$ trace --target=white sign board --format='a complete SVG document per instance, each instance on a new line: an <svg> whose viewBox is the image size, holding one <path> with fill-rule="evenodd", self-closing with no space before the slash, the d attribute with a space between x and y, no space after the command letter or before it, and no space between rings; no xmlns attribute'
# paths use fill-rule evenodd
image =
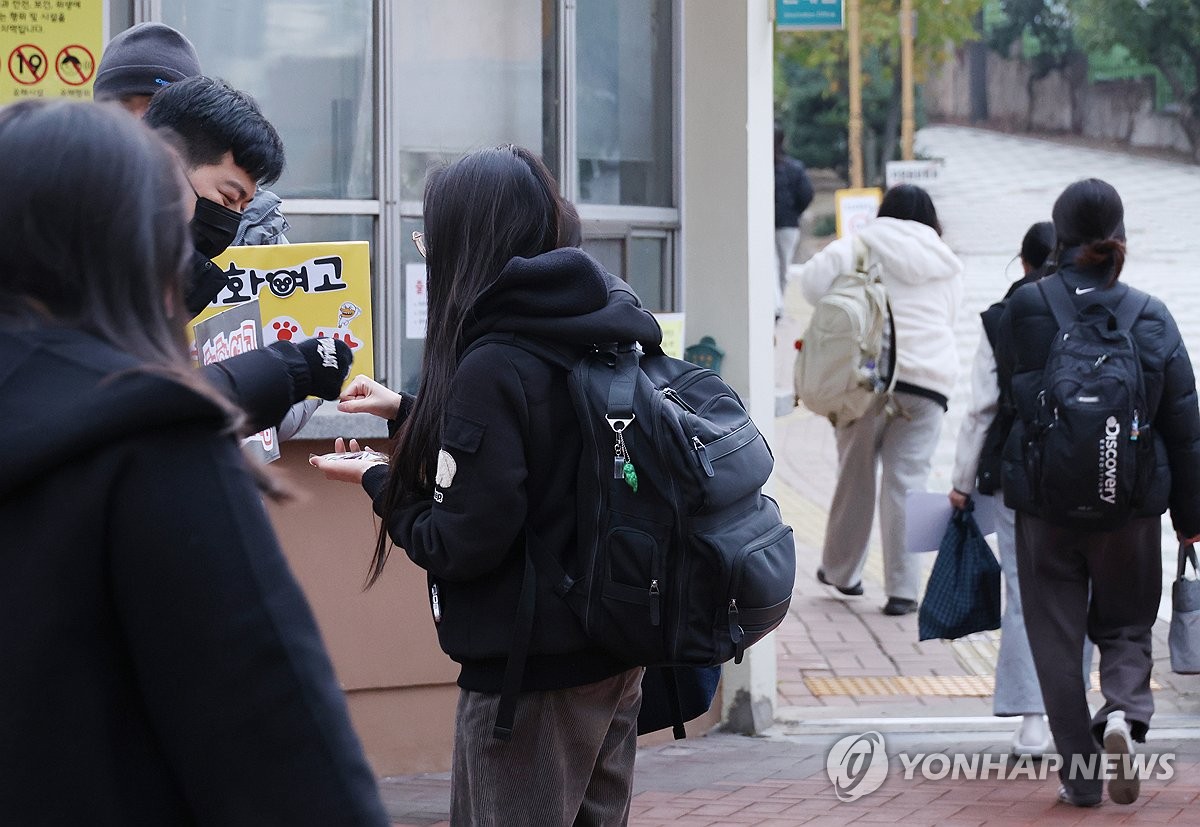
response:
<svg viewBox="0 0 1200 827"><path fill-rule="evenodd" d="M837 232L838 237L852 236L868 222L876 217L882 197L882 192L877 188L860 188L858 189L843 189L835 191L835 205Z"/></svg>
<svg viewBox="0 0 1200 827"><path fill-rule="evenodd" d="M886 187L890 188L898 184L905 183L920 185L937 179L941 168L945 164L943 159L931 159L930 160L890 161L886 163L885 172L885 179Z"/></svg>

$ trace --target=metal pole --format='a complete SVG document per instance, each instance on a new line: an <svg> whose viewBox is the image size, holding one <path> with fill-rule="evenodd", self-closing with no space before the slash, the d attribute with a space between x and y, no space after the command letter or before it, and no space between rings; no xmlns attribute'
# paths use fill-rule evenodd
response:
<svg viewBox="0 0 1200 827"><path fill-rule="evenodd" d="M915 131L914 110L914 78L913 63L914 41L912 0L901 0L900 25L901 55L902 109L901 134L901 151L903 160L914 160L914 135Z"/></svg>
<svg viewBox="0 0 1200 827"><path fill-rule="evenodd" d="M849 117L848 132L850 175L850 185L854 188L860 188L864 186L863 175L862 134L863 130L861 87L860 29L859 22L860 0L848 0L847 19L849 43Z"/></svg>

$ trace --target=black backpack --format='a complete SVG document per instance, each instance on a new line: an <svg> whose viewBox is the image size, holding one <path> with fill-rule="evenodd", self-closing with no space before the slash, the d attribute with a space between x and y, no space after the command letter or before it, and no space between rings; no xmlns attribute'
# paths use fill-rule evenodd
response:
<svg viewBox="0 0 1200 827"><path fill-rule="evenodd" d="M1067 283L1061 277L1036 283L1060 327L1049 352L1031 426L1026 434L1025 467L1032 494L1045 520L1075 529L1105 531L1121 527L1141 505L1155 465L1151 421L1136 343L1129 331L1149 300L1149 295L1129 288L1112 311L1095 304L1077 313Z"/></svg>
<svg viewBox="0 0 1200 827"><path fill-rule="evenodd" d="M783 523L777 503L760 491L773 469L773 456L736 392L714 372L630 342L571 353L546 341L513 334L489 334L471 345L471 349L496 341L515 345L567 371L570 392L583 436L577 491L578 546L556 559L539 544L529 542L526 568L513 647L508 660L496 728L496 737L508 737L532 624L535 576L555 584L555 592L573 609L591 640L631 666L710 666L742 658L745 649L772 631L786 616L795 579L795 548L791 527Z"/></svg>

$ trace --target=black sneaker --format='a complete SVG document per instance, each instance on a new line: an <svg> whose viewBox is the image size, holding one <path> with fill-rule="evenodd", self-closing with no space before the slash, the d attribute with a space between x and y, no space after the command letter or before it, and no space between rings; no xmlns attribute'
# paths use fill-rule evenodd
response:
<svg viewBox="0 0 1200 827"><path fill-rule="evenodd" d="M823 570L819 568L816 575L819 582L823 584L834 588L843 595L848 596L863 596L864 590L861 581L851 586L845 587L835 585L828 580Z"/></svg>
<svg viewBox="0 0 1200 827"><path fill-rule="evenodd" d="M1058 797L1058 801L1072 806L1085 808L1096 807L1101 803L1101 797L1099 793L1091 794L1085 794L1072 790L1064 784L1059 786Z"/></svg>
<svg viewBox="0 0 1200 827"><path fill-rule="evenodd" d="M883 614L891 616L900 616L909 614L917 611L918 607L917 601L913 600L895 597L889 597L885 605L882 609Z"/></svg>

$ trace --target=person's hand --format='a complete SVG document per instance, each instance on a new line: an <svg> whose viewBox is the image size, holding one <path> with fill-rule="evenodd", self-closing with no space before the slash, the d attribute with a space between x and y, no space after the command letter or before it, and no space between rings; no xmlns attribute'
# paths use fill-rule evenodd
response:
<svg viewBox="0 0 1200 827"><path fill-rule="evenodd" d="M970 500L970 496L953 488L949 494L949 500L952 506L955 510L962 511L966 509Z"/></svg>
<svg viewBox="0 0 1200 827"><path fill-rule="evenodd" d="M355 377L339 397L338 410L347 413L369 413L387 420L393 420L398 416L402 400L402 395L361 374Z"/></svg>
<svg viewBox="0 0 1200 827"><path fill-rule="evenodd" d="M358 441L351 438L348 449L344 439L336 438L334 445L334 453L320 455L310 455L309 461L311 465L319 469L330 480L360 484L365 473L368 469L377 465L387 465L389 461L386 455L368 448L360 448Z"/></svg>
<svg viewBox="0 0 1200 827"><path fill-rule="evenodd" d="M1176 534L1180 543L1187 544L1195 544L1200 543L1200 533L1192 537L1185 537L1181 532L1177 531Z"/></svg>

